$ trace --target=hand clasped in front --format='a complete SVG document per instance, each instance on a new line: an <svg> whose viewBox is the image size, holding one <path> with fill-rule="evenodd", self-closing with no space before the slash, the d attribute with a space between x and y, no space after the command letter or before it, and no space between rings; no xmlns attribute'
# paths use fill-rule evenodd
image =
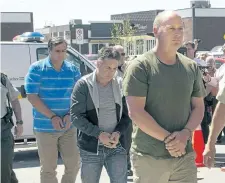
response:
<svg viewBox="0 0 225 183"><path fill-rule="evenodd" d="M166 138L164 142L165 142L165 146L168 151L172 157L180 157L186 154L186 148L188 139L188 135L186 134L184 130L180 131L177 131L172 133Z"/></svg>
<svg viewBox="0 0 225 183"><path fill-rule="evenodd" d="M103 132L99 135L99 139L100 141L105 147L110 148L116 148L116 147L119 142L120 134L119 132L115 132L111 133L112 134L106 132Z"/></svg>

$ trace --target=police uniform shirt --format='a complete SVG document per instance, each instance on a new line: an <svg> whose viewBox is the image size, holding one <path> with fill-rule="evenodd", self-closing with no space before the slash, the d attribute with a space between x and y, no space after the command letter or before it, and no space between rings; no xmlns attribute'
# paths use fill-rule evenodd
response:
<svg viewBox="0 0 225 183"><path fill-rule="evenodd" d="M222 79L219 83L219 89L216 99L217 97L217 100L224 104L225 104L225 74Z"/></svg>
<svg viewBox="0 0 225 183"><path fill-rule="evenodd" d="M6 81L6 87L1 83L0 89L1 95L1 112L0 114L1 118L5 116L7 112L7 109L6 109L8 105L7 93L9 93L9 98L10 102L13 101L18 98L19 94L20 94L18 90L15 88L13 86L7 77L5 77Z"/></svg>

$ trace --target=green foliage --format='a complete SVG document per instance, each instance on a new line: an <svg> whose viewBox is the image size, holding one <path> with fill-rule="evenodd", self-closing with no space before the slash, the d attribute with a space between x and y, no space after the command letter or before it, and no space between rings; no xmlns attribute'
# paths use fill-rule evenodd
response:
<svg viewBox="0 0 225 183"><path fill-rule="evenodd" d="M134 27L132 26L131 25L129 20L124 20L122 24L118 23L114 23L111 31L112 43L116 45L118 44L120 45L124 45L124 41L125 42L127 43L132 42L132 38L134 35L136 31Z"/></svg>

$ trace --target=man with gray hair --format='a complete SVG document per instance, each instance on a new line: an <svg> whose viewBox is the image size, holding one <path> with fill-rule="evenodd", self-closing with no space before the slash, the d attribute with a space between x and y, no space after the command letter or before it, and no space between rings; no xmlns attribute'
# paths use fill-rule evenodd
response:
<svg viewBox="0 0 225 183"><path fill-rule="evenodd" d="M132 138L131 139L133 128L132 129L132 124L131 122L128 128L124 134L124 140L125 148L127 151L127 175L129 176L133 176L133 172L131 167L130 154L130 150L131 146ZM123 46L119 45L115 45L114 48L115 50L119 52L120 56L120 60L119 63L117 73L119 77L123 78L123 76L125 69L126 65L125 67L125 55Z"/></svg>
<svg viewBox="0 0 225 183"><path fill-rule="evenodd" d="M176 12L170 11L165 11L158 14L153 25L153 30L156 40L156 45L153 49L132 61L126 69L123 84L123 91L126 99L131 120L135 123L131 148L134 173L134 183L197 183L197 169L195 163L195 153L193 152L191 140L192 133L201 122L204 114L204 104L203 100L205 93L200 71L194 61L177 52L177 50L181 47L183 39L183 23L181 18Z"/></svg>
<svg viewBox="0 0 225 183"><path fill-rule="evenodd" d="M72 121L78 130L78 146L80 150L81 164L81 175L82 183L99 183L101 172L104 165L112 183L127 183L127 154L124 143L124 135L131 122L128 115L125 98L122 94L121 82L122 82L121 78L115 75L121 55L112 47L104 47L99 52L99 57L97 61L97 67L94 72L81 78L76 84L72 93L71 112Z"/></svg>
<svg viewBox="0 0 225 183"><path fill-rule="evenodd" d="M113 47L118 53L119 51L120 57L120 59L118 65L118 72L117 70L118 73L117 74L122 77L123 77L124 67L123 68L125 61L125 56L124 47L120 45L116 45Z"/></svg>

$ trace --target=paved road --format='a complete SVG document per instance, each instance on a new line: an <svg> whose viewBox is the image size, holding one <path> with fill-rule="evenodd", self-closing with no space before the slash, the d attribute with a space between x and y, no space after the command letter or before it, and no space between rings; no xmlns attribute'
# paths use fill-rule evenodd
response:
<svg viewBox="0 0 225 183"><path fill-rule="evenodd" d="M39 176L40 166L38 157L37 148L35 147L31 147L21 148L21 146L18 146L15 150L14 169L16 173L19 180L19 183L40 183ZM199 183L224 183L225 177L225 173L222 173L218 167L223 163L225 163L225 143L222 145L218 145L216 146L217 152L216 159L217 163L217 167L210 170L206 168L199 168L198 171L198 175ZM59 159L58 163L59 165L57 169L58 174L57 175L57 176L60 181L64 170L61 159ZM100 183L109 183L109 180L107 174L105 170L103 170L101 177ZM79 174L76 183L81 183L80 176ZM129 182L133 182L131 177L128 181Z"/></svg>

